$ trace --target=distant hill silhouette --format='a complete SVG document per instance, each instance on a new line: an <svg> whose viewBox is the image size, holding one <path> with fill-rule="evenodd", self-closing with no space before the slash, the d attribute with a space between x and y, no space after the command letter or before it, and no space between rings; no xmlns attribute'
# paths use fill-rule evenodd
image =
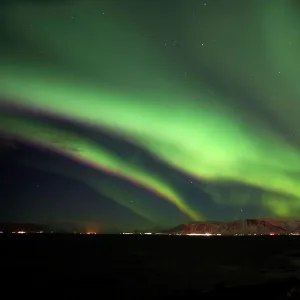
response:
<svg viewBox="0 0 300 300"><path fill-rule="evenodd" d="M38 232L42 231L47 232L49 231L49 228L47 226L33 223L24 223L6 222L0 222L0 231L7 232L25 231L26 232Z"/></svg>
<svg viewBox="0 0 300 300"><path fill-rule="evenodd" d="M164 231L165 233L182 234L192 234L190 233L203 234L207 233L214 234L230 235L239 234L271 234L269 233L279 234L300 233L300 221L296 220L291 221L278 219L264 218L258 219L249 219L237 221L225 222L192 222L184 224L179 225L174 228Z"/></svg>

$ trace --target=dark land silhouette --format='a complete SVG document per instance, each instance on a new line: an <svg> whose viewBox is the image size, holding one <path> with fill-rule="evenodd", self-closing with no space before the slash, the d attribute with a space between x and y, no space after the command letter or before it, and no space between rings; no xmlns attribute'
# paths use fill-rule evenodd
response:
<svg viewBox="0 0 300 300"><path fill-rule="evenodd" d="M29 233L46 232L50 232L50 230L48 226L34 223L16 222L0 222L0 231L9 233L10 232L14 232L23 231Z"/></svg>
<svg viewBox="0 0 300 300"><path fill-rule="evenodd" d="M256 219L248 219L235 221L225 222L192 222L184 224L179 225L175 227L164 231L165 233L182 234L189 234L193 233L198 234L203 234L207 233L214 234L230 235L243 234L265 234L263 235L272 234L278 234L287 235L292 233L295 234L300 234L300 220L287 220L271 218L258 218Z"/></svg>

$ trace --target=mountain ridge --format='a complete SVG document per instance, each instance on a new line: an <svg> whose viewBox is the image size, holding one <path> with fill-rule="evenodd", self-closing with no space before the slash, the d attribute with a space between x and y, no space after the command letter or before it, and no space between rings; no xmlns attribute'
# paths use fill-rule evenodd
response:
<svg viewBox="0 0 300 300"><path fill-rule="evenodd" d="M0 231L5 232L15 232L19 231L32 232L42 232L49 231L49 228L45 225L35 223L19 222L0 222Z"/></svg>
<svg viewBox="0 0 300 300"><path fill-rule="evenodd" d="M226 235L249 234L300 234L300 220L288 220L272 218L250 218L248 219L240 220L224 222L220 221L192 222L181 224L170 229L164 231L164 233L175 234L217 234Z"/></svg>

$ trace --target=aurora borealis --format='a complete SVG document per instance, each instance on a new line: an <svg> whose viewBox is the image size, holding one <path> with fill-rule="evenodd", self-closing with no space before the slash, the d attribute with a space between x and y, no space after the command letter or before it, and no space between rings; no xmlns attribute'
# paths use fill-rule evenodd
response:
<svg viewBox="0 0 300 300"><path fill-rule="evenodd" d="M300 50L300 11L296 1L276 0L271 2L223 0L197 1L88 1L7 1L1 4L1 14L0 81L0 129L2 133L36 151L48 151L52 158L29 159L19 154L7 154L21 165L84 185L98 195L99 206L90 208L93 213L75 217L67 208L60 218L77 222L100 223L103 228L117 222L117 227L169 226L190 220L227 219L246 217L270 216L300 218L300 188L298 183L300 174L300 135L298 131L300 102L298 54ZM110 201L120 208L103 209ZM105 210L112 218L105 221L101 214ZM27 200L18 194L19 201L26 205ZM121 207L127 217L118 217ZM62 198L56 208L66 205ZM33 206L34 215L38 215L38 208ZM125 220L139 220L128 225ZM86 198L81 197L81 208Z"/></svg>

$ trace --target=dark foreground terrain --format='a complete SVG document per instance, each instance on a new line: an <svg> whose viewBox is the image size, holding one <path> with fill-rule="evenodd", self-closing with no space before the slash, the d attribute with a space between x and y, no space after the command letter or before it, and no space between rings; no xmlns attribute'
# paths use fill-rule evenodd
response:
<svg viewBox="0 0 300 300"><path fill-rule="evenodd" d="M74 235L4 235L0 236L1 273L4 278L0 280L1 291L11 298L18 296L43 299L90 299L94 298L117 299L155 299L159 298L178 299L218 299L229 298L252 299L264 297L268 299L300 299L297 289L299 284L297 279L300 274L300 236L229 237L153 236L118 236L108 235L96 236Z"/></svg>

